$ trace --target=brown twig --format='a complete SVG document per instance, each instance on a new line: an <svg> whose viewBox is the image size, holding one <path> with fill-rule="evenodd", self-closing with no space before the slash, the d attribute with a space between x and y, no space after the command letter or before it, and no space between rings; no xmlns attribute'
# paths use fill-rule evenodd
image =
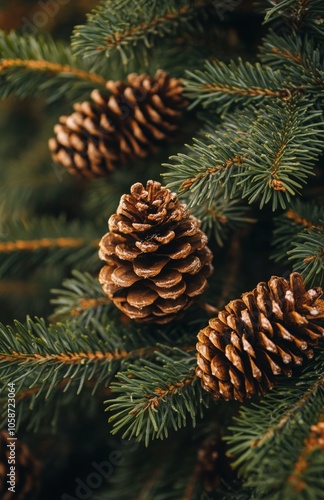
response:
<svg viewBox="0 0 324 500"><path fill-rule="evenodd" d="M5 242L0 242L0 253L8 253L16 251L35 251L39 249L47 249L55 247L64 248L68 248L79 247L90 243L82 238L61 237L57 238L45 238L29 240L20 240ZM99 245L99 240L91 240L90 245L95 247Z"/></svg>
<svg viewBox="0 0 324 500"><path fill-rule="evenodd" d="M104 78L97 74L92 72L87 72L67 65L63 65L43 60L33 60L11 59L4 59L0 61L0 73L3 71L13 67L24 67L30 70L35 71L49 71L53 73L68 73L78 78L83 80L87 80L95 83L101 85L105 86L106 82Z"/></svg>
<svg viewBox="0 0 324 500"><path fill-rule="evenodd" d="M196 375L194 373L189 377L176 383L177 384L172 384L166 388L156 388L153 393L147 396L147 403L139 410L132 411L131 413L136 415L140 411L145 410L150 407L155 407L155 408L159 406L161 400L168 396L172 396L175 393L180 390L184 387L193 384L196 379Z"/></svg>
<svg viewBox="0 0 324 500"><path fill-rule="evenodd" d="M194 183L195 184L198 181L204 177L208 175L211 175L225 168L230 168L239 165L241 165L243 161L243 157L239 156L234 156L232 159L228 160L221 165L221 164L211 167L208 168L202 172L200 172L195 176L191 178L185 180L181 185L179 190L181 191L190 189Z"/></svg>

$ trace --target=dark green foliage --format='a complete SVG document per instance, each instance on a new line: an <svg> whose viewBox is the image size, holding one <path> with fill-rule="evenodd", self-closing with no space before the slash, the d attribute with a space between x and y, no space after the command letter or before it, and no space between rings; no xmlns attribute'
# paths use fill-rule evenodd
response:
<svg viewBox="0 0 324 500"><path fill-rule="evenodd" d="M286 103L275 101L258 111L250 106L226 119L223 124L216 128L214 134L207 134L205 142L196 140L194 145L189 147L191 155L180 154L171 158L175 163L168 165L169 171L165 176L171 187L183 191L190 191L190 206L199 205L206 199L211 206L218 189L223 188L225 198L230 198L240 192L243 199L247 197L249 203L258 201L261 208L271 201L273 210L280 206L284 208L294 195L300 191L308 176L312 174L314 164L322 149L321 140L322 124L319 120L321 113L310 108L306 101L293 100Z"/></svg>
<svg viewBox="0 0 324 500"><path fill-rule="evenodd" d="M54 289L51 291L58 296L50 301L57 307L50 319L57 321L67 319L72 316L76 316L81 324L88 325L93 317L97 320L106 323L116 312L116 310L110 301L103 293L101 286L98 281L97 276L93 276L88 273L82 273L77 270L72 271L73 278L67 279L62 283L63 289Z"/></svg>
<svg viewBox="0 0 324 500"><path fill-rule="evenodd" d="M210 107L217 109L218 112L225 111L233 104L246 104L254 100L257 103L265 98L283 98L287 96L287 91L285 87L284 78L280 71L274 71L269 67L264 68L257 62L254 66L250 63L245 63L239 60L237 64L232 60L228 65L221 61L207 62L205 71L198 71L194 73L187 72L186 89L186 94L192 101L191 107L201 103L204 107Z"/></svg>
<svg viewBox="0 0 324 500"><path fill-rule="evenodd" d="M255 492L257 498L265 498L275 500L283 498L291 500L297 497L292 475L298 459L310 430L310 426L318 422L319 417L323 410L324 398L324 386L323 371L324 353L323 349L318 349L315 359L309 362L301 376L293 379L288 383L283 383L258 403L242 408L239 415L235 420L235 425L229 428L233 434L227 438L230 445L230 453L234 454L236 458L233 465L238 469L246 487L251 487ZM323 450L317 450L316 462L311 462L305 472L304 478L307 482L304 488L299 493L298 498L307 499L310 490L313 498L321 498L323 481L320 471L324 464L324 457Z"/></svg>
<svg viewBox="0 0 324 500"><path fill-rule="evenodd" d="M323 205L312 202L303 202L297 199L286 213L276 218L273 243L275 250L273 257L275 261L284 263L288 265L289 260L293 260L293 269L301 273L309 284L323 286L324 282L323 268L324 264L324 257L323 250L324 246L323 235L323 224L324 212Z"/></svg>
<svg viewBox="0 0 324 500"><path fill-rule="evenodd" d="M72 39L72 47L77 55L96 56L100 52L108 58L117 57L125 64L133 57L146 59L148 49L152 47L157 37L168 37L177 35L185 27L190 28L190 24L199 10L209 3L208 1L200 1L183 0L179 1L169 0L165 2L157 3L153 1L140 1L135 3L129 0L121 1L116 0L108 3L104 1L88 16L87 25L76 26Z"/></svg>
<svg viewBox="0 0 324 500"><path fill-rule="evenodd" d="M289 259L293 261L293 269L300 272L305 276L305 280L311 284L324 286L324 233L323 228L324 220L322 220L320 228L307 229L302 233L297 236L296 240L292 241L292 249L288 251Z"/></svg>
<svg viewBox="0 0 324 500"><path fill-rule="evenodd" d="M267 8L266 12L265 21L266 22L276 21L285 22L289 28L297 32L307 31L313 35L323 39L324 34L324 30L323 26L324 22L324 9L323 2L320 0L301 1L289 0L281 0L274 2L271 0L266 0L264 3Z"/></svg>
<svg viewBox="0 0 324 500"><path fill-rule="evenodd" d="M82 26L74 26L71 46L49 37L0 32L0 98L9 98L0 114L2 137L0 144L0 291L2 323L0 327L0 398L3 428L7 420L7 382L15 382L17 427L21 433L37 430L39 437L51 430L69 449L78 437L82 450L102 451L110 457L106 435L115 434L113 447L125 460L124 466L115 466L109 482L90 494L98 499L153 500L316 500L323 497L323 448L309 445L313 427L322 417L324 405L323 346L316 347L315 358L306 362L293 379L278 378L278 384L267 396L241 405L234 401L214 403L195 374L197 333L231 301L273 275L287 275L293 270L301 272L309 286L324 286L323 141L324 13L322 0L262 0L260 15L249 2L200 0L164 1L102 0ZM214 272L203 295L178 320L162 326L138 324L121 314L104 294L96 276L103 264L98 257L98 243L107 230L107 219L115 213L121 196L135 183L160 178L162 161L172 154L162 178L200 221L214 255ZM90 182L70 176L66 170L52 165L47 144L60 115L71 114L73 102L88 99L92 89L104 89L106 80L125 80L130 72L154 74L158 67L183 80L189 107L175 141L154 157L129 164L105 178ZM201 442L215 436L227 436L228 456L234 464L233 478L221 480L216 491L205 491L199 475L198 454ZM69 469L66 449L59 458L69 476L87 480L88 476ZM47 476L56 481L51 452L45 445ZM31 303L41 319L23 321ZM85 422L100 434L100 445L93 442ZM54 294L51 311L43 305L51 288ZM128 134L142 133L127 122ZM59 493L75 495L75 485ZM50 498L50 485L43 498Z"/></svg>
<svg viewBox="0 0 324 500"><path fill-rule="evenodd" d="M31 35L19 35L14 32L7 34L0 31L0 97L4 98L13 93L21 98L34 95L45 96L48 103L64 98L71 100L82 99L89 95L92 89L104 86L104 79L100 77L96 79L89 72L91 68L91 61L86 61L82 58L75 57L72 53L70 47L61 42L57 42L48 36L36 38ZM9 60L8 65L5 60Z"/></svg>
<svg viewBox="0 0 324 500"><path fill-rule="evenodd" d="M48 216L31 218L26 221L11 221L5 220L2 224L2 231L0 239L0 274L1 278L8 277L20 276L37 268L40 264L44 265L57 263L69 265L82 262L90 269L98 269L98 234L97 229L90 221L86 224L76 220L69 222L63 215L58 218Z"/></svg>
<svg viewBox="0 0 324 500"><path fill-rule="evenodd" d="M131 367L124 373L119 373L117 377L118 381L111 385L113 392L120 393L118 397L109 401L108 409L114 411L114 415L108 419L114 423L114 433L126 427L123 437L132 438L145 441L146 447L153 438L168 438L170 428L176 430L185 426L189 416L194 426L197 418L203 416L203 407L207 406L209 398L201 388L200 382L196 378L194 374L196 363L195 357L184 351L175 349L172 357L160 354L158 356L162 364L145 361Z"/></svg>

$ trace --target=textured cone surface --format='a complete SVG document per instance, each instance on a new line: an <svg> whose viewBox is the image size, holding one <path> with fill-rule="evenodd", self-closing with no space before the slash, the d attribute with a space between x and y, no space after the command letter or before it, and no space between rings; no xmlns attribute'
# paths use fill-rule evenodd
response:
<svg viewBox="0 0 324 500"><path fill-rule="evenodd" d="M10 435L5 431L0 431L0 496L1 500L36 500L39 494L40 476L40 464L33 456L26 445L18 440L10 441ZM10 449L7 445L14 442L15 444L15 472L15 492L9 491L7 488L11 486L7 481L11 479L9 475L11 465L7 462L13 457L10 454Z"/></svg>
<svg viewBox="0 0 324 500"><path fill-rule="evenodd" d="M199 228L199 221L188 213L184 205L179 203L175 194L156 181L148 181L146 187L139 183L132 185L130 194L123 195L116 213L110 217L108 224L110 232L101 238L99 256L107 263L100 272L99 279L104 291L121 311L131 318L141 322L167 323L177 316L179 312L188 307L194 298L205 290L207 283L206 279L212 272L212 254L207 245L207 237Z"/></svg>
<svg viewBox="0 0 324 500"><path fill-rule="evenodd" d="M140 75L132 74L128 75L128 83L108 81L106 85L107 93L94 90L91 94L91 102L78 103L74 105L74 113L69 116L61 116L59 122L54 128L56 138L50 139L49 146L54 161L67 169L73 174L80 174L85 177L90 178L105 176L121 164L145 157L149 154L157 151L166 141L172 137L182 117L182 109L187 105L182 96L183 87L181 81L171 77L163 71L158 70L154 78L144 74Z"/></svg>
<svg viewBox="0 0 324 500"><path fill-rule="evenodd" d="M277 375L282 374L291 377L293 366L302 364L303 360L313 356L313 348L324 334L324 328L312 322L318 317L322 317L323 309L323 301L319 299L323 290L318 287L306 291L303 279L298 273L292 273L289 282L280 277L272 277L267 284L262 282L251 292L244 293L241 299L231 301L219 314L217 318L211 319L208 326L199 332L197 347L197 375L201 378L203 388L211 392L215 398L234 399L242 402L256 394L263 394L273 387Z"/></svg>

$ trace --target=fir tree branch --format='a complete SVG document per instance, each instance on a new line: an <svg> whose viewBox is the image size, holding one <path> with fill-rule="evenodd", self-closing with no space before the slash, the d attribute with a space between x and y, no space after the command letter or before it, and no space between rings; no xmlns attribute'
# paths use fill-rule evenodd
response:
<svg viewBox="0 0 324 500"><path fill-rule="evenodd" d="M317 351L317 359L309 361L305 367L302 376L294 379L289 383L276 388L259 403L241 409L240 415L235 419L235 425L230 428L233 434L226 439L231 445L229 452L235 455L236 459L233 465L239 468L239 473L243 479L243 486L253 488L256 497L277 500L281 498L294 498L289 479L302 448L310 426L317 422L319 415L323 412L324 396L324 380L323 375L324 349L320 347ZM309 486L312 491L318 491L319 485L317 481Z"/></svg>
<svg viewBox="0 0 324 500"><path fill-rule="evenodd" d="M293 270L301 273L304 277L305 281L311 285L324 286L324 229L322 225L321 229L316 228L303 230L303 232L298 234L296 240L291 243L292 248L287 252L289 259L294 261Z"/></svg>
<svg viewBox="0 0 324 500"><path fill-rule="evenodd" d="M30 71L45 71L46 73L61 74L68 74L77 78L78 79L92 82L100 86L105 86L106 80L101 76L97 74L91 72L87 72L83 70L69 66L51 62L50 61L34 60L10 59L2 59L0 62L0 73L8 69L18 67L22 67Z"/></svg>
<svg viewBox="0 0 324 500"><path fill-rule="evenodd" d="M139 441L144 441L146 446L155 438L162 439L167 437L170 429L177 430L186 424L188 413L194 426L198 416L202 416L203 406L208 406L208 395L201 388L200 384L195 375L196 358L182 350L177 350L172 358L160 353L158 357L163 364L143 361L133 365L125 372L119 373L117 377L118 381L111 385L112 391L118 393L117 397L108 401L108 410L115 412L109 419L113 424L113 434L125 428L123 436L129 439L134 437Z"/></svg>
<svg viewBox="0 0 324 500"><path fill-rule="evenodd" d="M87 243L83 238L77 238L61 237L52 239L48 238L43 238L32 240L18 240L12 241L0 242L0 253L9 253L17 251L27 251L31 252L36 251L41 249L64 248L73 248L83 246ZM90 242L90 246L98 247L99 240L94 240Z"/></svg>
<svg viewBox="0 0 324 500"><path fill-rule="evenodd" d="M323 431L324 423L322 414L318 422L310 427L308 436L304 443L304 447L301 451L296 461L292 472L288 479L291 486L291 489L299 495L306 493L306 488L320 487L320 485L324 486L324 480L322 477L318 477L318 471L322 470L324 463L324 452ZM316 486L312 484L316 480ZM320 428L322 432L318 435Z"/></svg>
<svg viewBox="0 0 324 500"><path fill-rule="evenodd" d="M285 101L291 96L291 89L286 88L283 76L280 71L273 71L271 67L263 67L257 62L254 66L250 63L245 63L239 59L238 63L231 61L228 65L220 61L206 62L204 71L196 71L195 73L187 72L187 80L185 80L185 95L193 101L190 108L200 104L206 107L216 108L220 112L225 110L233 104L243 103L247 104L253 100L257 102L264 98L281 99Z"/></svg>
<svg viewBox="0 0 324 500"><path fill-rule="evenodd" d="M238 180L238 185L242 185L243 190L242 197L248 197L249 204L259 199L261 208L272 200L272 209L275 210L279 205L283 208L305 183L308 176L312 174L313 166L321 151L322 146L319 139L322 132L322 124L319 120L321 113L314 110L301 100L297 99L289 102L284 106L275 105L266 107L266 109L257 120L253 132L248 139L248 148L243 148L246 159L237 176ZM274 127L269 135L269 126ZM307 137L307 144L305 148L305 137Z"/></svg>
<svg viewBox="0 0 324 500"><path fill-rule="evenodd" d="M51 317L51 321L60 321L72 317L77 317L82 324L87 325L93 317L105 323L112 319L115 315L119 313L108 298L103 292L97 278L87 273L82 273L76 269L72 273L73 278L67 279L63 282L63 290L55 289L51 291L56 294L55 298L50 301L57 306Z"/></svg>
<svg viewBox="0 0 324 500"><path fill-rule="evenodd" d="M13 93L19 97L24 97L32 95L45 95L49 103L67 96L70 99L81 99L88 95L95 88L105 87L105 77L92 73L90 61L86 63L80 58L73 56L69 47L48 37L40 36L36 39L33 35L19 35L14 32L7 34L0 31L0 97L4 98Z"/></svg>
<svg viewBox="0 0 324 500"><path fill-rule="evenodd" d="M43 266L47 262L53 264L59 262L62 267L63 262L70 265L74 262L80 264L81 260L90 270L98 268L99 263L97 254L98 242L98 232L95 226L91 223L75 221L67 222L64 217L57 218L49 217L33 218L27 221L4 221L2 225L2 236L0 240L0 276L5 277L26 274L25 261L21 255L30 254L28 270L30 272L38 266L41 261Z"/></svg>
<svg viewBox="0 0 324 500"><path fill-rule="evenodd" d="M275 227L273 234L273 244L275 251L271 257L277 262L287 262L288 257L287 253L291 248L292 241L305 229L313 230L317 228L322 231L323 227L320 220L324 218L324 211L323 207L315 202L304 202L300 199L295 199L292 203L290 208L283 214L274 219Z"/></svg>
<svg viewBox="0 0 324 500"><path fill-rule="evenodd" d="M305 218L298 214L299 213L291 208L285 213L285 215L292 223L303 227L303 228L312 229L314 228L314 222ZM322 225L315 226L319 229L323 229Z"/></svg>
<svg viewBox="0 0 324 500"><path fill-rule="evenodd" d="M195 140L194 146L188 146L190 155L181 154L171 157L175 164L167 164L169 171L165 176L169 181L168 186L184 192L185 190L190 192L189 206L207 204L212 205L219 189L224 189L224 198L240 197L247 198L249 203L258 201L261 209L267 203L272 202L273 211L279 206L284 207L306 182L307 177L313 174L313 167L322 149L321 137L323 124L320 120L321 112L311 109L307 100L293 99L284 104L274 101L259 112L252 106L226 117L213 134L207 134L205 141Z"/></svg>
<svg viewBox="0 0 324 500"><path fill-rule="evenodd" d="M316 36L324 37L324 31L323 27L324 21L324 13L323 2L320 0L279 0L275 2L267 0L267 4L271 6L267 9L264 23L267 23L273 21L283 20L288 24L289 28L297 32L306 30Z"/></svg>
<svg viewBox="0 0 324 500"><path fill-rule="evenodd" d="M191 213L201 221L201 228L207 235L209 239L213 236L218 245L222 247L233 230L237 230L243 226L255 222L255 219L249 217L249 210L248 206L243 204L240 196L234 197L231 199L225 197L225 191L220 185L211 204L206 203L202 205L192 207ZM183 190L186 181L182 184L182 188ZM200 179L198 179L190 185L192 185ZM190 205L190 199L186 204Z"/></svg>
<svg viewBox="0 0 324 500"><path fill-rule="evenodd" d="M203 9L210 4L210 0L196 0L192 1L184 0L177 1L171 0L161 3L148 3L142 0L136 3L128 1L123 3L118 0L110 1L104 0L88 17L86 25L77 26L74 31L72 39L72 46L76 55L95 56L101 53L106 57L120 57L122 62L126 64L128 60L136 56L146 60L147 56L147 51L152 45L156 37L174 36L178 32L179 24L183 28L191 22L199 10ZM134 49L136 46L136 54Z"/></svg>
<svg viewBox="0 0 324 500"><path fill-rule="evenodd" d="M324 59L320 44L315 44L314 40L306 37L302 38L296 35L281 35L271 32L263 41L260 51L259 57L262 62L270 66L275 70L281 70L285 77L290 87L298 89L304 92L312 92L314 97L320 99L324 83Z"/></svg>

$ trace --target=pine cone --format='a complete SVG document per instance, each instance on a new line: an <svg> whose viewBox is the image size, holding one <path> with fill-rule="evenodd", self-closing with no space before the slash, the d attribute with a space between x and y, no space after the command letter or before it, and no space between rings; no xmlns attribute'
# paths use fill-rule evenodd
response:
<svg viewBox="0 0 324 500"><path fill-rule="evenodd" d="M26 445L18 440L11 441L9 434L5 431L0 431L0 496L1 500L28 500L37 499L39 492L39 486L40 464L31 453ZM11 450L8 446L11 443L15 443L15 448ZM15 492L9 490L8 488L14 486ZM10 463L14 456L15 463ZM11 477L9 472L14 472ZM9 483L12 478L13 484ZM15 470L10 468L15 466Z"/></svg>
<svg viewBox="0 0 324 500"><path fill-rule="evenodd" d="M62 116L59 123L53 128L57 138L50 139L49 144L53 160L67 169L73 174L80 174L85 177L90 178L105 176L114 170L119 164L146 157L149 153L156 152L161 145L168 139L172 137L182 116L182 109L187 105L182 96L182 84L180 80L171 77L163 71L159 69L154 78L144 74L140 75L132 74L128 75L128 85L120 81L107 81L106 86L109 92L105 93L95 90L91 94L92 102L75 103L74 107L75 111L71 116Z"/></svg>
<svg viewBox="0 0 324 500"><path fill-rule="evenodd" d="M107 262L100 272L99 279L104 291L119 309L131 318L143 322L167 323L176 317L177 313L190 305L194 297L202 293L207 285L206 277L210 276L212 269L211 264L212 254L206 245L207 237L199 228L199 221L188 213L184 205L179 203L175 194L156 181L148 181L146 188L138 182L131 187L131 194L122 196L117 213L111 216L108 222L110 232L101 238L99 257Z"/></svg>
<svg viewBox="0 0 324 500"><path fill-rule="evenodd" d="M272 277L268 283L259 283L252 292L244 293L241 299L231 301L219 314L217 318L211 319L208 326L199 332L197 345L198 355L197 361L198 365L196 373L202 380L203 389L211 392L215 398L235 399L241 402L255 394L263 394L273 387L277 375L282 374L292 376L292 366L301 364L304 358L310 358L314 355L311 347L316 345L324 332L324 328L313 323L313 319L323 316L323 300L318 300L322 293L322 289L318 287L306 291L303 279L299 273L291 273L289 282L280 277Z"/></svg>

